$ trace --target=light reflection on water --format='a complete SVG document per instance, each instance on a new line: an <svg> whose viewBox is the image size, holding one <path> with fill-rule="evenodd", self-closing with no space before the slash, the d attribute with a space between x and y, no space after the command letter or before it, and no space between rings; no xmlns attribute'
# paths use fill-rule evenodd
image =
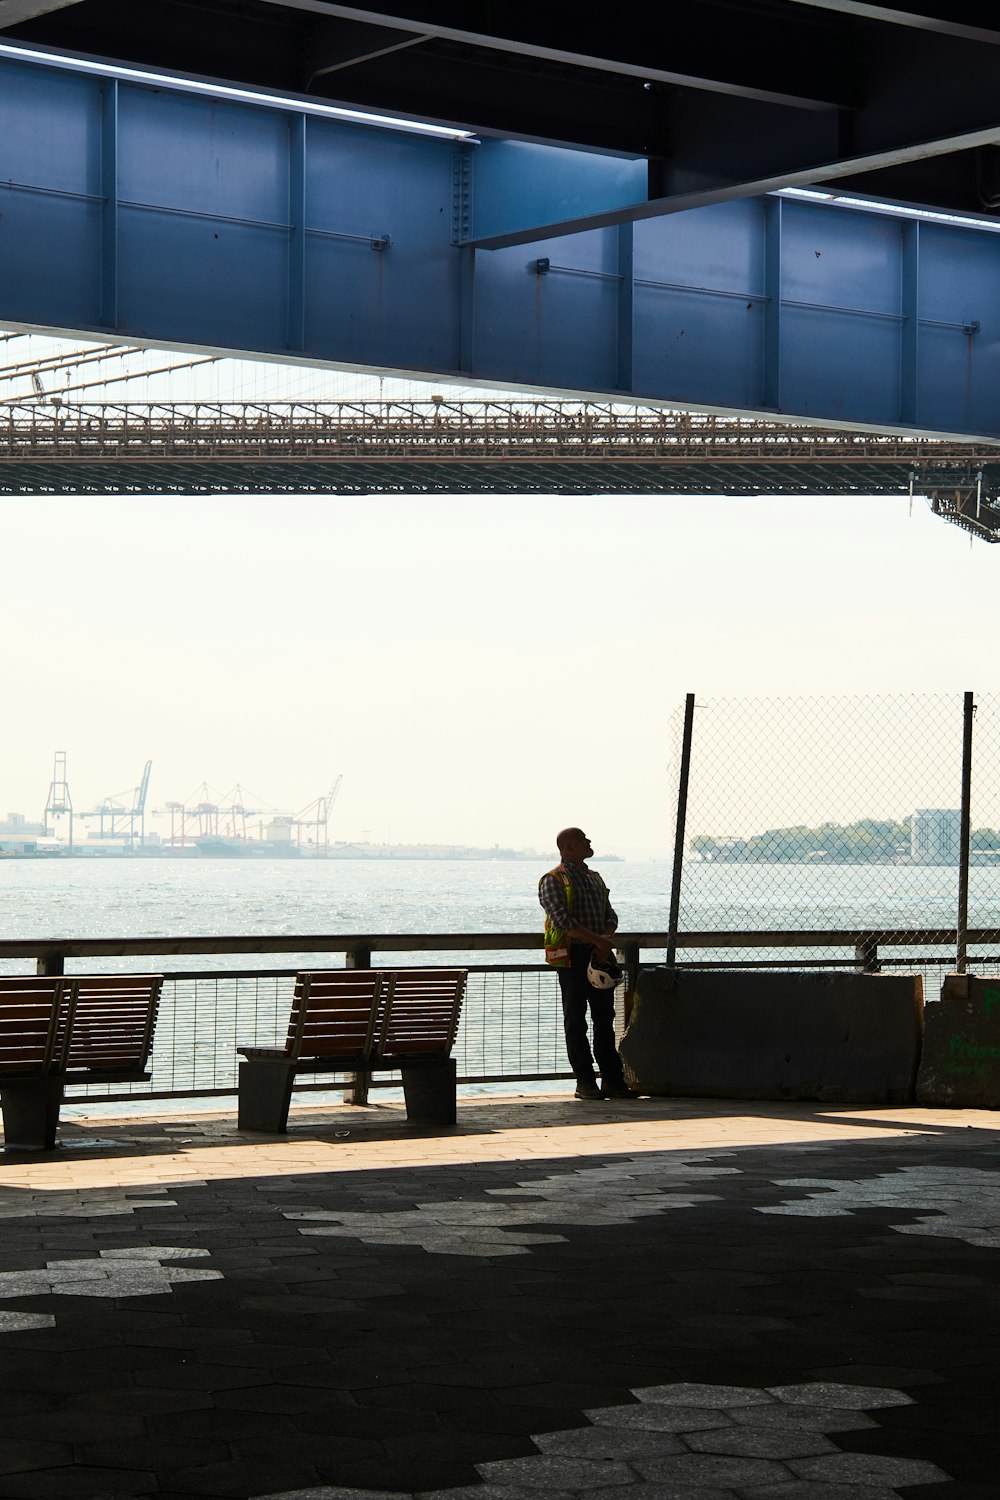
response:
<svg viewBox="0 0 1000 1500"><path fill-rule="evenodd" d="M150 859L0 860L0 938L25 939L229 936L354 935L388 933L539 932L537 882L549 861L457 861L241 859ZM701 864L690 862L683 873L681 930L735 930L948 927L955 924L957 871L948 867L869 865L856 866ZM623 931L665 931L668 919L671 870L669 863L595 862L608 881ZM175 957L165 967L176 969L324 966L344 960L316 953ZM970 925L1000 928L1000 870L974 866L970 875ZM538 953L500 951L450 955L450 960L481 963L535 961ZM0 971L24 972L25 960L0 960ZM136 968L136 960L101 960L102 968ZM449 962L448 951L418 955L425 962Z"/></svg>
<svg viewBox="0 0 1000 1500"><path fill-rule="evenodd" d="M148 859L0 860L0 937L27 939L227 935L355 934L389 932L537 931L541 920L535 888L550 861L465 861L222 859ZM684 870L681 927L732 929L948 926L954 923L958 873L950 867L805 864L729 865L688 863ZM665 930L670 905L670 863L594 862L608 882L624 930ZM973 867L969 880L972 925L1000 925L1000 872L994 867Z"/></svg>

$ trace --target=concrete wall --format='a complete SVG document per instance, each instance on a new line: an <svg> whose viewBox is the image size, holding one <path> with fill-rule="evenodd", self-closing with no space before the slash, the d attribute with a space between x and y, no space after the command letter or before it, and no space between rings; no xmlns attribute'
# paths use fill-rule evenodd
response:
<svg viewBox="0 0 1000 1500"><path fill-rule="evenodd" d="M620 1048L630 1084L652 1095L814 1100L828 1102L899 1104L913 1101L924 1024L920 976L805 973L712 973L652 967L640 971L633 1011Z"/></svg>
<svg viewBox="0 0 1000 1500"><path fill-rule="evenodd" d="M920 1104L976 1108L1000 1108L1000 977L956 975L946 975L940 1002L927 1007L925 1036L917 1082L917 1100Z"/></svg>

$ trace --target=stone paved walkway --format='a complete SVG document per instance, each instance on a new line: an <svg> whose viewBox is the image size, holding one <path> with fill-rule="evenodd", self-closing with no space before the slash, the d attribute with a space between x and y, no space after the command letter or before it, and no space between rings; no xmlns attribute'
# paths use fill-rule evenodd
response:
<svg viewBox="0 0 1000 1500"><path fill-rule="evenodd" d="M0 1498L229 1497L245 1500L521 1500L524 1496L597 1500L919 1500L1000 1498L996 1355L1000 1325L1000 1114L654 1100L591 1104L535 1096L512 1100L461 1100L457 1129L437 1135L408 1127L397 1105L294 1111L287 1138L239 1136L232 1113L66 1122L55 1154L0 1158Z"/></svg>

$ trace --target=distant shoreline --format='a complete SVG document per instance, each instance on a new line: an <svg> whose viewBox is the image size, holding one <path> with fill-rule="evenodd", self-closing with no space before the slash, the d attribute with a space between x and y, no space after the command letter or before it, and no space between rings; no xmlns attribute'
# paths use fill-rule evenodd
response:
<svg viewBox="0 0 1000 1500"><path fill-rule="evenodd" d="M66 860L150 859L174 861L291 859L306 862L331 860L474 862L528 862L538 864L554 863L558 856L530 850L439 845L388 845L334 844L323 850L305 846L209 839L193 842L183 847L157 844L133 848L101 846L97 841L64 849L0 851L0 861L28 859L52 862ZM596 863L623 863L623 857L613 854L596 856Z"/></svg>

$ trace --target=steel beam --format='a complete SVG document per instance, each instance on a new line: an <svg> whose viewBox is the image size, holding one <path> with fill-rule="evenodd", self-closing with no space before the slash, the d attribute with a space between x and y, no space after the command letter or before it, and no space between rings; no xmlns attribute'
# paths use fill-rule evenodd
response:
<svg viewBox="0 0 1000 1500"><path fill-rule="evenodd" d="M16 26L26 21L79 3L79 0L0 0L0 30Z"/></svg>
<svg viewBox="0 0 1000 1500"><path fill-rule="evenodd" d="M680 407L790 415L836 424L1000 437L1000 236L988 226L926 221L787 198L736 200L621 224L646 165L632 160L506 141L479 144L356 124L286 101L252 102L206 86L145 84L131 76L0 56L0 324L313 364L407 372L485 385L607 395ZM520 196L531 211L553 218L582 209L608 215L606 226L483 253L465 245L476 227L508 223Z"/></svg>
<svg viewBox="0 0 1000 1500"><path fill-rule="evenodd" d="M912 5L903 7L869 3L865 0L790 0L795 4L814 10L827 10L854 17L922 30L940 35L958 37L995 44L1000 42L1000 30L995 26L982 26L984 7L978 3L968 4L958 0L942 0L936 4L925 4L915 9ZM284 0L285 4L295 0Z"/></svg>
<svg viewBox="0 0 1000 1500"><path fill-rule="evenodd" d="M816 162L755 179L733 181L676 194L578 214L555 221L531 222L526 204L518 201L513 205L512 222L504 230L474 233L468 242L473 248L491 250L532 243L540 239L553 239L628 222L633 222L741 199L754 198L791 188L818 186L911 163L1000 144L1000 118L997 123L982 130L934 140L923 141L859 157ZM534 149L552 152L551 146Z"/></svg>
<svg viewBox="0 0 1000 1500"><path fill-rule="evenodd" d="M635 78L666 85L693 88L807 109L823 109L849 102L832 87L823 56L816 55L815 28L803 27L801 36L785 37L790 54L785 60L772 59L761 49L748 56L757 28L756 19L732 11L728 17L730 36L708 35L688 13L683 26L672 28L670 51L672 66L666 69L655 62L651 42L662 35L660 18L652 18L643 35L632 35L629 27L600 26L599 33L606 50L600 54L574 46L576 27L567 25L566 14L557 7L533 7L520 19L504 8L495 27L476 26L474 7L454 6L456 25L441 20L439 7L420 6L377 8L344 5L332 0L265 0L270 4L369 27L373 33L412 35L420 39L441 38L468 47L538 59L568 67Z"/></svg>

